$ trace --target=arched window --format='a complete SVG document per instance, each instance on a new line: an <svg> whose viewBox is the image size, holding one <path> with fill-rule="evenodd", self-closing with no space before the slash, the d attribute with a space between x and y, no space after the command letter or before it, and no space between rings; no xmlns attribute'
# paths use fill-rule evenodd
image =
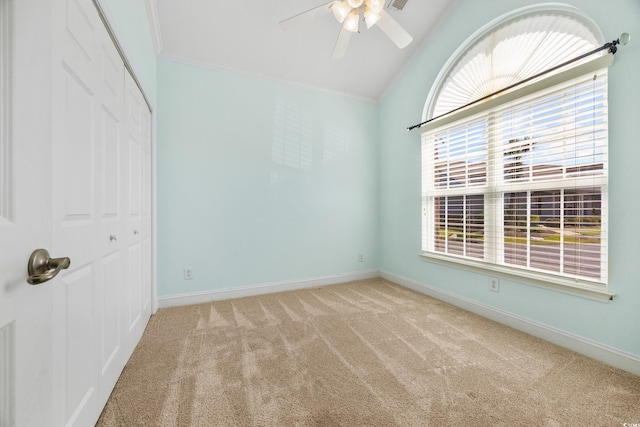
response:
<svg viewBox="0 0 640 427"><path fill-rule="evenodd" d="M613 55L605 52L596 58L590 57L452 114L446 113L599 47L604 39L595 25L575 8L553 4L520 9L493 22L474 35L448 61L433 86L425 107L424 119L437 118L422 128L423 186L423 228L422 249L424 256L561 286L606 291L607 273L607 66L611 64Z"/></svg>

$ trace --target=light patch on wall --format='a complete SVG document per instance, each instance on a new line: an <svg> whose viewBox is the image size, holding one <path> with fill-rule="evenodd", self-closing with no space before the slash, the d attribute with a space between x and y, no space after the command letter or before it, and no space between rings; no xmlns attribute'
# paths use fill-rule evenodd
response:
<svg viewBox="0 0 640 427"><path fill-rule="evenodd" d="M325 163L328 163L344 156L349 150L350 143L348 134L342 130L326 124L324 128L323 155L323 159Z"/></svg>
<svg viewBox="0 0 640 427"><path fill-rule="evenodd" d="M12 133L12 115L13 95L12 86L13 60L12 56L13 48L12 0L0 0L0 225L6 221L13 221L13 164Z"/></svg>
<svg viewBox="0 0 640 427"><path fill-rule="evenodd" d="M273 170L270 174L270 184L273 185L278 184L282 184L295 181L295 176L292 174L280 171Z"/></svg>
<svg viewBox="0 0 640 427"><path fill-rule="evenodd" d="M295 104L283 98L278 97L275 104L272 155L272 159L273 163L295 169L306 170L311 170L313 157L313 116L311 112L304 110Z"/></svg>

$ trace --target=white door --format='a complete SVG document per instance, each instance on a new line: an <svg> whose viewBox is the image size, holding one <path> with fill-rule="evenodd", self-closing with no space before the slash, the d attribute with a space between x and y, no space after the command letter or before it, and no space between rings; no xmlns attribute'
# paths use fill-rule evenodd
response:
<svg viewBox="0 0 640 427"><path fill-rule="evenodd" d="M151 200L150 113L110 39L91 0L12 0L16 36L8 36L14 47L14 90L3 90L2 95L13 92L12 137L0 139L0 258L0 426L31 426L93 425L144 329L151 313ZM32 249L47 248L53 257L69 256L72 265L49 282L36 286L26 284L26 264ZM6 38L4 15L10 15L9 0L0 0L3 8L0 34ZM4 57L0 69L4 74Z"/></svg>
<svg viewBox="0 0 640 427"><path fill-rule="evenodd" d="M57 425L92 425L96 420L125 364L143 332L151 313L150 292L144 279L150 266L144 264L143 238L147 235L143 215L147 201L143 173L150 173L150 158L144 156L144 148L150 145L150 114L140 91L124 66L92 2L85 0L54 0L53 33L53 207L53 250L72 258L72 267L62 273L53 295L54 355L54 389L63 391L54 395L54 419Z"/></svg>
<svg viewBox="0 0 640 427"><path fill-rule="evenodd" d="M51 327L52 311L51 299L55 280L37 286L27 285L27 262L33 250L39 248L51 249L51 196L50 192L51 162L51 51L47 42L50 38L50 5L40 0L0 1L0 426L38 426L51 425L52 405L51 397L53 364ZM52 252L51 256L66 256Z"/></svg>
<svg viewBox="0 0 640 427"><path fill-rule="evenodd" d="M144 330L151 311L151 270L150 266L151 252L151 117L142 95L132 77L126 72L124 81L125 91L125 118L127 161L127 186L123 191L128 195L124 237L128 255L128 274L127 283L129 307L126 319L127 333L136 344Z"/></svg>

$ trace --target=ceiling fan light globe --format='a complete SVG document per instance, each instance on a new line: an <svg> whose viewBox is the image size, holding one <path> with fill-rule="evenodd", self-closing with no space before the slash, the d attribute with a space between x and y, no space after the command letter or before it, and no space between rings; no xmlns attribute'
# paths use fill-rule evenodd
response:
<svg viewBox="0 0 640 427"><path fill-rule="evenodd" d="M381 17L379 13L377 13L372 9L368 7L366 7L364 13L364 17L367 28L368 29L375 25Z"/></svg>
<svg viewBox="0 0 640 427"><path fill-rule="evenodd" d="M358 8L363 4L364 0L347 0L348 3L350 7L354 9L357 8Z"/></svg>
<svg viewBox="0 0 640 427"><path fill-rule="evenodd" d="M354 10L350 13L349 13L344 21L343 28L348 31L353 32L359 32L359 18L360 18L358 10Z"/></svg>
<svg viewBox="0 0 640 427"><path fill-rule="evenodd" d="M384 0L365 0L365 3L368 9L372 10L374 13L379 14L382 10L384 8L384 4L385 4Z"/></svg>
<svg viewBox="0 0 640 427"><path fill-rule="evenodd" d="M342 1L344 2L336 3L332 4L332 10L337 21L342 24L349 13L350 13L352 9L348 4L347 0Z"/></svg>

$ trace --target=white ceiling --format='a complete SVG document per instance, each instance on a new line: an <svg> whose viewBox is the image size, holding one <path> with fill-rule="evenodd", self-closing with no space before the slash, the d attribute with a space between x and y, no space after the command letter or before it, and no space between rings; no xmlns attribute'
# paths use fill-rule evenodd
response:
<svg viewBox="0 0 640 427"><path fill-rule="evenodd" d="M459 0L409 0L401 12L389 6L385 9L415 40L401 51L376 25L368 30L362 23L360 32L352 35L344 59L332 60L331 55L341 27L330 12L308 23L290 30L284 30L278 25L281 21L327 2L322 0L155 0L150 3L155 6L160 40L161 56L226 71L318 89L370 101L378 101L403 69Z"/></svg>

